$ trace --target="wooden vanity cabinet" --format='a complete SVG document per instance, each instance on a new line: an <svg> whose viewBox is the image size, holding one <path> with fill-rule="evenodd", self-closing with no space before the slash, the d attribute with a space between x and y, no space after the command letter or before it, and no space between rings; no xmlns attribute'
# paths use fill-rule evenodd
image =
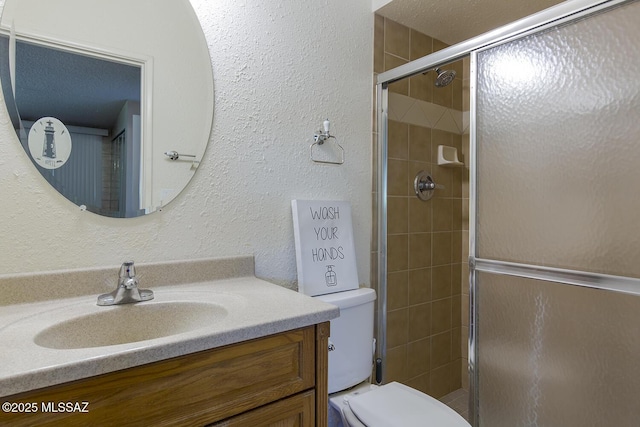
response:
<svg viewBox="0 0 640 427"><path fill-rule="evenodd" d="M0 425L23 426L48 425L79 426L230 426L326 427L328 400L327 377L329 322L320 324L123 370L10 396L1 400L8 402L37 404L38 411L34 413L0 413ZM87 403L86 412L53 412L52 408L58 409L59 402Z"/></svg>

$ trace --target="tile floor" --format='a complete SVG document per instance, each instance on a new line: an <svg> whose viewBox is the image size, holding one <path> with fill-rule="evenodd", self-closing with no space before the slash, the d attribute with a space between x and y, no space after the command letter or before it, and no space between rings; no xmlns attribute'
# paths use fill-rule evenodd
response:
<svg viewBox="0 0 640 427"><path fill-rule="evenodd" d="M453 409L468 421L468 404L469 398L468 391L463 389L459 389L446 395L439 399L441 401Z"/></svg>

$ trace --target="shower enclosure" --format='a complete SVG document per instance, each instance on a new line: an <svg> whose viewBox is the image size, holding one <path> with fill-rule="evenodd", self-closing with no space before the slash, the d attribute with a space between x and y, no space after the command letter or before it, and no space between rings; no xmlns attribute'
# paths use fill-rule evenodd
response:
<svg viewBox="0 0 640 427"><path fill-rule="evenodd" d="M382 307L386 302L386 230L388 85L405 77L435 69L469 55L471 60L470 163L470 275L471 323L469 357L472 425L477 426L572 426L599 425L636 426L640 417L640 364L636 363L640 348L640 196L640 44L640 2L572 0L483 35L378 75L379 176L378 283ZM385 365L385 338L379 337L378 354ZM385 310L379 310L379 330L385 330Z"/></svg>

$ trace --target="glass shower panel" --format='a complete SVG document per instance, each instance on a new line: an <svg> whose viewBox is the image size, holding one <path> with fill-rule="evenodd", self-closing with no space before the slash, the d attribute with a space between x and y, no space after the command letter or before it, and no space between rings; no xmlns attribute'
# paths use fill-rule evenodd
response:
<svg viewBox="0 0 640 427"><path fill-rule="evenodd" d="M640 321L640 297L613 292L509 276L479 272L477 294L479 339L481 343L478 350L479 394L479 425L489 427L540 426L638 426L640 418L640 366L637 362L640 351L638 328Z"/></svg>
<svg viewBox="0 0 640 427"><path fill-rule="evenodd" d="M640 165L640 2L632 2L599 14L477 53L477 119L478 199L477 257L640 278L640 199L639 195Z"/></svg>
<svg viewBox="0 0 640 427"><path fill-rule="evenodd" d="M476 181L474 277L473 361L477 416L481 427L520 426L638 426L640 418L640 364L636 363L640 352L640 261L640 119L640 2L634 1L528 36L492 47L476 54ZM638 296L584 286L591 285L604 287L623 281L632 284L626 289Z"/></svg>

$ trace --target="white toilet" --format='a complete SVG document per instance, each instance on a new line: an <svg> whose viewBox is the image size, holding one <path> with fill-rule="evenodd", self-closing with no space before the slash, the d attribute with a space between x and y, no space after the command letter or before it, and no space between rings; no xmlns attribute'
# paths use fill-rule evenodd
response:
<svg viewBox="0 0 640 427"><path fill-rule="evenodd" d="M443 403L425 394L400 383L394 382L379 386L369 384L367 380L371 377L374 348L373 333L375 290L366 288L315 296L323 301L340 307L340 317L331 321L331 335L329 341L329 405L339 413L344 427L420 427L424 426L451 427L470 427L466 420Z"/></svg>

